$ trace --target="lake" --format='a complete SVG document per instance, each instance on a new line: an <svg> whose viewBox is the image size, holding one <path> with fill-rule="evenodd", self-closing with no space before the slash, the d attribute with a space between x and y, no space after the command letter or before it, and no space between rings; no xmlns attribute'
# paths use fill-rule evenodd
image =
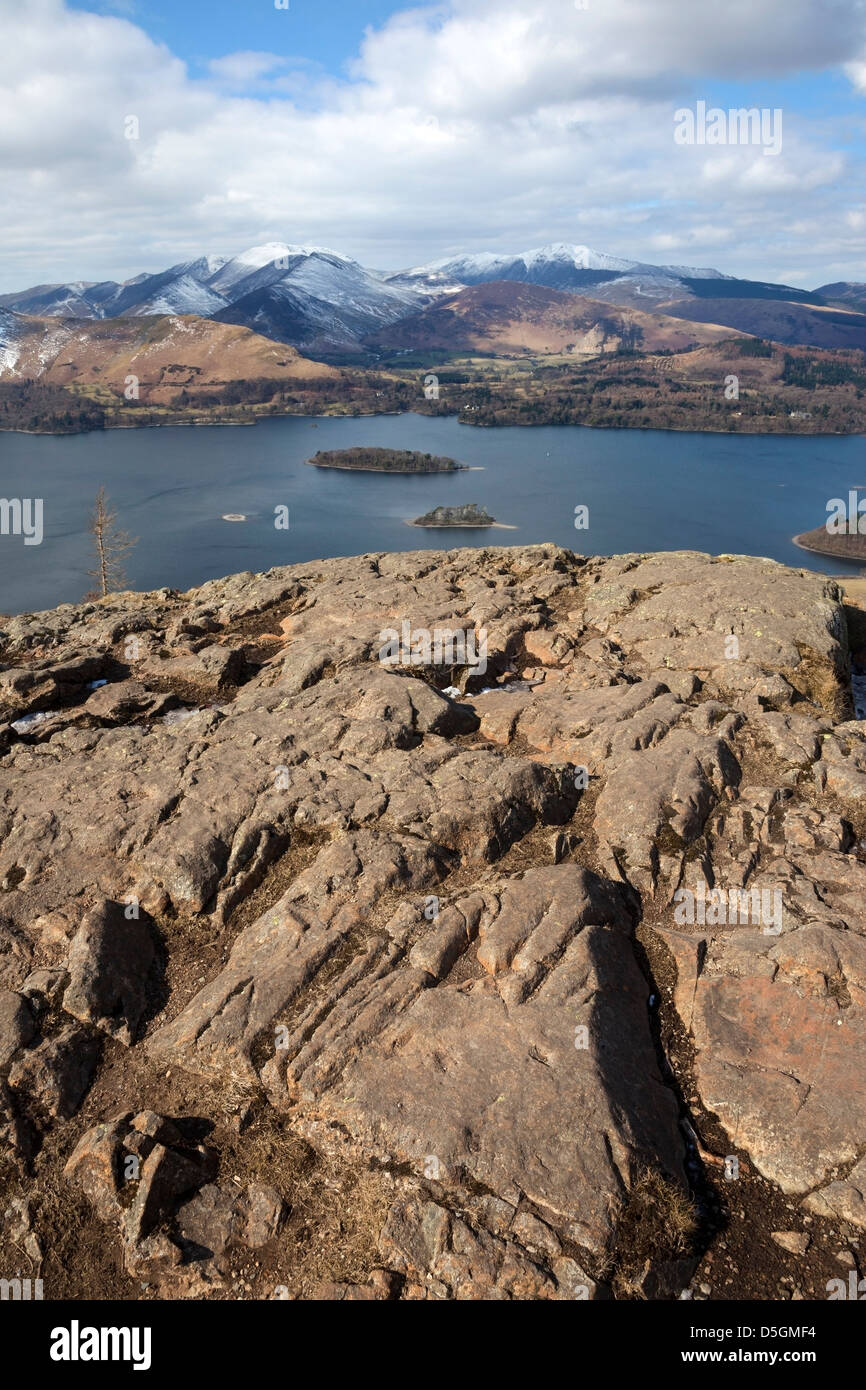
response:
<svg viewBox="0 0 866 1390"><path fill-rule="evenodd" d="M10 614L78 601L92 584L88 519L100 484L104 484L121 528L140 538L126 565L130 588L186 588L229 573L363 552L556 542L585 554L680 549L765 555L795 566L834 573L846 570L842 562L809 554L792 545L790 537L824 522L828 500L866 482L862 437L786 437L553 427L483 429L460 425L455 419L405 415L360 418L272 418L252 427L189 427L117 430L61 437L0 433L0 497L43 498L44 540L28 547L20 536L0 536L0 612ZM421 476L394 476L315 469L304 462L317 451L367 445L445 454L483 471ZM438 506L475 501L516 530L417 530L404 523ZM589 530L574 530L577 505L589 507ZM289 507L289 530L274 528L276 507ZM222 514L246 514L245 522L224 522Z"/></svg>

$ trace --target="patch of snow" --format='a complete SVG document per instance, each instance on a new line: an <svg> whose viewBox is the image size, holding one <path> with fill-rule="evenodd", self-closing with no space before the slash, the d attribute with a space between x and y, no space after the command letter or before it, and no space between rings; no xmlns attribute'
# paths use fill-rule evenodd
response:
<svg viewBox="0 0 866 1390"><path fill-rule="evenodd" d="M524 692L532 690L537 685L543 683L542 681L532 682L525 680L516 680L506 684L484 688L478 693L482 695L493 693L511 694Z"/></svg>
<svg viewBox="0 0 866 1390"><path fill-rule="evenodd" d="M73 335L66 329L61 326L56 329L46 331L38 351L38 357L41 367L37 375L41 375L47 366L53 364L62 349L71 339Z"/></svg>
<svg viewBox="0 0 866 1390"><path fill-rule="evenodd" d="M17 339L20 328L20 320L11 312L0 309L0 377L6 371L13 372L20 355Z"/></svg>
<svg viewBox="0 0 866 1390"><path fill-rule="evenodd" d="M46 711L42 712L36 712L23 716L18 720L12 721L11 726L18 734L25 734L37 726L55 717L58 712L54 711Z"/></svg>
<svg viewBox="0 0 866 1390"><path fill-rule="evenodd" d="M6 371L13 372L20 355L17 349L11 345L0 345L0 377Z"/></svg>
<svg viewBox="0 0 866 1390"><path fill-rule="evenodd" d="M162 723L169 727L181 725L193 717L200 714L210 714L215 711L219 713L227 713L228 706L215 704L208 706L193 708L183 708L170 711L163 716Z"/></svg>
<svg viewBox="0 0 866 1390"><path fill-rule="evenodd" d="M193 716L203 712L201 708L193 709L179 709L170 711L164 716L162 721L164 725L171 726L175 726L185 722Z"/></svg>

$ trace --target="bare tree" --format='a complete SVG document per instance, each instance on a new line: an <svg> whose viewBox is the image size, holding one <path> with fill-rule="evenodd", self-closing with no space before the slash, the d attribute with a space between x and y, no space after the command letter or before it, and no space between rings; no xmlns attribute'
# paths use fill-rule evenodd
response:
<svg viewBox="0 0 866 1390"><path fill-rule="evenodd" d="M89 576L97 581L98 588L89 596L103 597L124 588L127 582L123 564L124 558L138 541L116 527L116 513L110 510L103 485L97 495L95 507L89 523L89 530L94 539L97 568L88 571Z"/></svg>

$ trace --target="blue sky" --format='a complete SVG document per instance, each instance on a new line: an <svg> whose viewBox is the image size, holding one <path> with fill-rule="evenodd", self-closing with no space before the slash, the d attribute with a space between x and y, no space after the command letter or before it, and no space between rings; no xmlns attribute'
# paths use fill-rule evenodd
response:
<svg viewBox="0 0 866 1390"><path fill-rule="evenodd" d="M85 0L78 0L70 7L130 19L188 63L191 75L201 74L209 60L243 50L270 52L289 58L301 57L332 76L345 77L345 64L357 54L366 27L380 25L392 14L408 7L391 0L289 0L289 10L277 10L271 0L122 0L89 3Z"/></svg>

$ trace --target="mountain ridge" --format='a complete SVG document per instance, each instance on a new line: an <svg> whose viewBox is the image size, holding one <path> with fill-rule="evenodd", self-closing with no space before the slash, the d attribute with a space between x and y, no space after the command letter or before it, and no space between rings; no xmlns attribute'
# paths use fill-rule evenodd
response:
<svg viewBox="0 0 866 1390"><path fill-rule="evenodd" d="M629 308L620 309L589 297L524 282L491 281L469 287L438 299L365 340L369 346L422 350L426 348L502 354L575 352L592 354L635 349L675 351L731 337L729 328L703 323L696 323Z"/></svg>
<svg viewBox="0 0 866 1390"><path fill-rule="evenodd" d="M330 247L269 241L228 257L204 255L119 282L74 280L59 284L44 283L0 296L0 309L39 317L94 320L192 314L240 326L310 353L363 352L365 342L397 323L462 290L496 282L519 283L586 297L619 308L661 313L690 322L712 322L769 337L777 314L770 305L784 303L859 313L866 307L866 285L838 281L814 292L768 281L745 280L711 267L659 264L611 255L582 244L557 242L516 253L480 252L447 257L395 272L375 272ZM814 314L789 315L786 341L817 346L837 346L841 336L860 346L860 338L832 332ZM749 302L748 312L734 305ZM848 323L858 333L862 325Z"/></svg>

